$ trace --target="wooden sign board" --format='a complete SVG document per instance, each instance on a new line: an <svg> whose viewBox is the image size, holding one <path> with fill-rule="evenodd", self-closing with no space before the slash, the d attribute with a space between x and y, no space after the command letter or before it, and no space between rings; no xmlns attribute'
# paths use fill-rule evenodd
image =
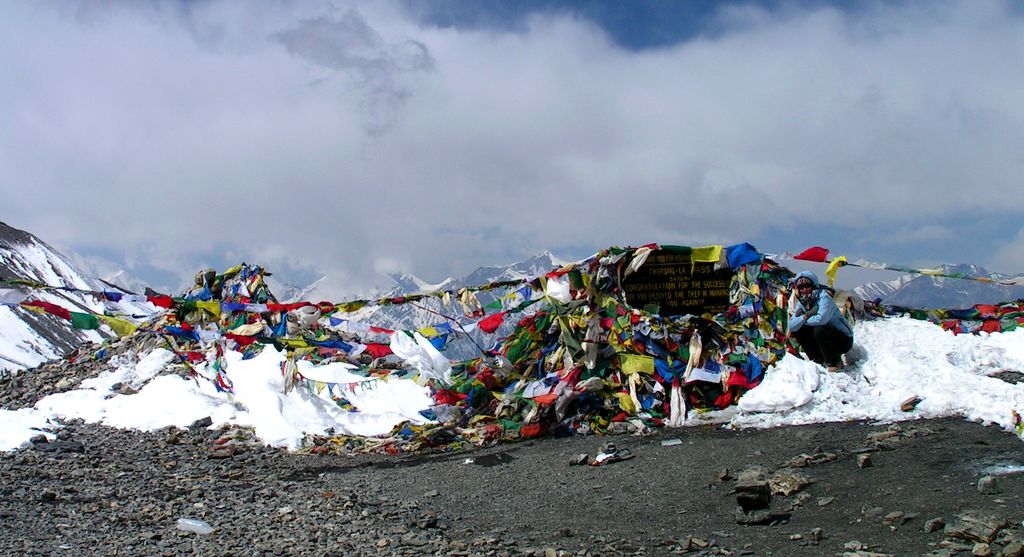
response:
<svg viewBox="0 0 1024 557"><path fill-rule="evenodd" d="M705 313L715 314L726 311L729 305L729 287L733 272L727 267L716 270L713 263L701 262L692 263L689 250L663 248L652 252L640 268L623 280L623 287L627 303L632 307L641 309L649 305L657 305L661 316L701 315Z"/></svg>

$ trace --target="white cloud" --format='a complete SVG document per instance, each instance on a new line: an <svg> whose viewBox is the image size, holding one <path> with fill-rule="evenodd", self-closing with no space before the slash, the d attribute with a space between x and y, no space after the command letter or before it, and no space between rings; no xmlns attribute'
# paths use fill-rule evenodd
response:
<svg viewBox="0 0 1024 557"><path fill-rule="evenodd" d="M871 4L852 15L831 9L771 13L750 8L723 12L716 33L668 48L631 52L614 45L595 25L567 17L531 19L523 33L420 28L389 3L330 6L211 2L198 5L156 4L54 10L38 5L15 6L0 22L0 65L7 75L0 87L0 190L12 223L54 242L119 249L152 265L185 266L180 275L191 277L196 256L286 259L291 266L344 276L357 289L378 280L377 270L399 264L429 280L460 274L479 264L507 262L546 248L635 244L650 242L697 244L751 240L775 226L838 225L880 240L862 247L884 249L884 238L909 231L940 249L953 250L935 219L978 219L1021 212L1021 155L1024 19L1002 3ZM939 251L921 257L950 259Z"/></svg>
<svg viewBox="0 0 1024 557"><path fill-rule="evenodd" d="M1024 275L1024 228L1020 228L1012 238L996 244L997 248L987 263L988 268L1001 272L1018 275Z"/></svg>

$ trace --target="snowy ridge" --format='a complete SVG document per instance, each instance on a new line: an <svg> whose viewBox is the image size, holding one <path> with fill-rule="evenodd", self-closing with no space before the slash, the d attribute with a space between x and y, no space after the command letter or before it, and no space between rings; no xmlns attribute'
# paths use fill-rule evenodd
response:
<svg viewBox="0 0 1024 557"><path fill-rule="evenodd" d="M923 418L957 416L1015 431L1014 412L1024 412L1024 382L1011 383L998 376L1024 371L1024 329L995 334L954 335L930 323L906 318L889 318L855 324L856 344L842 373L829 373L817 364L789 355L765 372L765 381L742 396L737 406L703 413L692 412L682 427L716 424L737 428L755 428L853 420L893 422ZM256 357L245 361L238 352L227 352L227 370L237 390L233 396L217 391L209 381L196 381L160 372L173 357L164 349L110 361L97 377L83 381L79 389L46 396L33 407L15 411L0 409L0 450L15 450L41 431L51 438L59 420L76 419L123 428L154 430L171 425L183 427L209 415L215 428L225 424L253 427L263 443L296 449L305 434L323 434L327 431L358 435L385 435L400 421L426 422L419 412L434 404L428 389L409 379L396 378L385 381L349 374L350 365L337 362L316 370L303 361L301 371L328 381L361 382L346 391L346 397L360 412L341 411L327 390L285 389L280 367L286 356L269 345ZM902 411L901 403L914 396L922 400L912 411ZM115 384L130 384L137 392L126 394L116 391ZM201 375L211 374L208 361L196 366Z"/></svg>
<svg viewBox="0 0 1024 557"><path fill-rule="evenodd" d="M970 307L977 304L991 304L1016 300L1024 298L1024 286L1008 286L971 280L923 275L905 275L891 281L869 283L853 289L865 300L881 300L884 304L922 309L943 308L949 309ZM986 277L996 281L1005 281L1013 277L997 273L990 273L978 265L956 264L954 265L943 265L938 268L942 274L963 274L969 277Z"/></svg>
<svg viewBox="0 0 1024 557"><path fill-rule="evenodd" d="M322 300L331 300L331 297L326 295L323 291L323 287L328 277L322 276L305 287L300 287L290 283L278 281L275 277L271 276L265 279L277 299L283 303L290 303L300 301L310 301L315 303Z"/></svg>
<svg viewBox="0 0 1024 557"><path fill-rule="evenodd" d="M396 285L385 297L442 290L457 290L466 287L473 287L499 281L528 279L545 274L566 264L546 251L525 260L501 266L483 266L458 279L447 279L436 285L429 285L423 280L411 275L393 275ZM464 324L478 320L464 318L458 305L445 306L437 298L429 298L413 304L366 307L345 317L383 328L408 330L427 327L446 322L457 328L456 322ZM462 335L455 337L443 353L452 360L475 358L481 356L479 346L483 346L495 337L505 336L514 324L505 323L495 335L484 338L478 331L475 335L475 343ZM478 292L478 298L483 306L495 300L495 295L488 292Z"/></svg>
<svg viewBox="0 0 1024 557"><path fill-rule="evenodd" d="M107 285L106 290L118 290L142 295L150 285L118 266L114 262L98 257L85 257L75 253L64 254L67 258L68 262L82 274L88 277L93 277Z"/></svg>
<svg viewBox="0 0 1024 557"><path fill-rule="evenodd" d="M100 341L111 335L101 330L74 330L68 321L49 314L39 314L14 305L0 305L0 369L15 370L34 367L48 360L60 357L70 352L83 343ZM83 272L57 251L31 234L0 223L0 280L27 280L48 284L95 291L112 290L110 286ZM118 314L143 315L152 313L155 309L151 304L116 303L103 301L93 296L76 292L0 287L8 303L16 302L19 298L34 299L59 305L73 311L96 313L107 311Z"/></svg>

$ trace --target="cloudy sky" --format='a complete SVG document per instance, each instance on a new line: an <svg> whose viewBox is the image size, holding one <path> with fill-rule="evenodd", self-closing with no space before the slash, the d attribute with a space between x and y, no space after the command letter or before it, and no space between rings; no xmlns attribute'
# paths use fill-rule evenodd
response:
<svg viewBox="0 0 1024 557"><path fill-rule="evenodd" d="M115 262L156 285L176 287L204 264L222 269L240 261L259 263L299 284L327 273L339 296L388 283L381 273L405 271L436 281L488 264L510 263L546 249L565 259L581 258L610 245L752 243L766 253L823 245L836 255L917 266L970 261L1009 274L1024 272L1024 13L1017 3L992 1L852 2L606 2L577 7L571 2L241 2L152 0L148 2L11 2L0 16L0 219L62 248Z"/></svg>

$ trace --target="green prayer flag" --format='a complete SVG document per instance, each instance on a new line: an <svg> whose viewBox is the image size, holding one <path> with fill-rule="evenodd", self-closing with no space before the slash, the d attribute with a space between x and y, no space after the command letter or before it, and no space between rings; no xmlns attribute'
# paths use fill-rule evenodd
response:
<svg viewBox="0 0 1024 557"><path fill-rule="evenodd" d="M98 329L100 325L100 321L98 317L94 315L85 313L75 312L70 312L71 318L71 324L74 329Z"/></svg>

